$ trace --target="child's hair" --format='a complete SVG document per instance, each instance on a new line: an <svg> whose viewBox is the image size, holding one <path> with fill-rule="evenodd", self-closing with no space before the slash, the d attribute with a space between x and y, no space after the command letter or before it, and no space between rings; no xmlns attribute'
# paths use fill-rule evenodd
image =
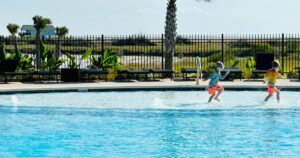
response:
<svg viewBox="0 0 300 158"><path fill-rule="evenodd" d="M216 63L216 68L218 68L218 67L223 69L224 68L224 64L220 61L219 61L217 62Z"/></svg>
<svg viewBox="0 0 300 158"><path fill-rule="evenodd" d="M278 60L275 60L272 62L272 66L273 68L280 67L280 64Z"/></svg>

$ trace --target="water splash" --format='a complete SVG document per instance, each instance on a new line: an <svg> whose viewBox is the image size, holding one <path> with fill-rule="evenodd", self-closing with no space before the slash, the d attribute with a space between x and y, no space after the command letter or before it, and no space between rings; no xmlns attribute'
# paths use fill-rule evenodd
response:
<svg viewBox="0 0 300 158"><path fill-rule="evenodd" d="M18 107L19 101L18 97L14 95L12 95L11 98L11 102L13 106L13 109L11 109L15 112L19 111L18 110Z"/></svg>
<svg viewBox="0 0 300 158"><path fill-rule="evenodd" d="M17 96L13 95L11 97L11 102L13 106L17 106L19 103L19 98L18 100Z"/></svg>
<svg viewBox="0 0 300 158"><path fill-rule="evenodd" d="M166 106L165 105L161 99L159 98L154 98L154 99L153 103L154 107L158 108L162 108Z"/></svg>

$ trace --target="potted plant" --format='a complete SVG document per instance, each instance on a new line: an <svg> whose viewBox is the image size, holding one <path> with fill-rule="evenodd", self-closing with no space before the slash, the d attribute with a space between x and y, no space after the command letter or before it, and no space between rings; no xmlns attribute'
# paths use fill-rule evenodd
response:
<svg viewBox="0 0 300 158"><path fill-rule="evenodd" d="M78 82L80 78L80 70L79 70L81 62L87 60L90 56L93 50L89 49L81 56L80 62L78 63L77 64L77 60L75 56L69 53L66 54L66 55L69 60L68 64L68 68L62 68L61 71L61 80L64 82Z"/></svg>
<svg viewBox="0 0 300 158"><path fill-rule="evenodd" d="M0 50L0 73L7 72L12 72L16 71L18 64L20 59L18 59L15 52L11 54L8 58L7 55L6 51L4 47L4 43L1 43Z"/></svg>

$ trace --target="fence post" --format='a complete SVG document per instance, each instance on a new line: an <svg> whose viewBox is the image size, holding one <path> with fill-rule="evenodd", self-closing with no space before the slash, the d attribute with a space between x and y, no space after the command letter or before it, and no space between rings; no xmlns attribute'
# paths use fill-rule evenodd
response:
<svg viewBox="0 0 300 158"><path fill-rule="evenodd" d="M224 34L222 34L221 37L221 46L222 58L222 62L224 62Z"/></svg>
<svg viewBox="0 0 300 158"><path fill-rule="evenodd" d="M104 35L102 33L101 38L101 51L103 54L104 50Z"/></svg>
<svg viewBox="0 0 300 158"><path fill-rule="evenodd" d="M162 57L161 55L162 70L164 70L164 34L161 34L161 48L162 54L161 52Z"/></svg>
<svg viewBox="0 0 300 158"><path fill-rule="evenodd" d="M281 65L283 66L281 66L284 73L284 63L285 65L284 60L284 33L282 33L282 50L281 54L282 52L281 56L282 54L282 58Z"/></svg>

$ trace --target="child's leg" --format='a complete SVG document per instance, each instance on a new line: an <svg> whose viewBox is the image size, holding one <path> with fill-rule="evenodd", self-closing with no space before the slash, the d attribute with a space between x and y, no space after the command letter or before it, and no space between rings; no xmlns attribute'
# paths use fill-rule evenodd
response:
<svg viewBox="0 0 300 158"><path fill-rule="evenodd" d="M270 94L265 98L265 102L267 102L273 95L274 94Z"/></svg>
<svg viewBox="0 0 300 158"><path fill-rule="evenodd" d="M277 95L276 95L278 103L280 102L280 91L276 88L275 87L275 91Z"/></svg>
<svg viewBox="0 0 300 158"><path fill-rule="evenodd" d="M222 93L224 90L223 86L222 88L221 86L217 91L218 93L214 99L219 101L219 97Z"/></svg>
<svg viewBox="0 0 300 158"><path fill-rule="evenodd" d="M212 94L210 97L208 102L211 102L215 95L216 94Z"/></svg>
<svg viewBox="0 0 300 158"><path fill-rule="evenodd" d="M274 84L272 84L268 83L267 88L268 88L267 91L269 94L265 99L265 103L266 102L272 97L274 92L275 92L275 88Z"/></svg>

